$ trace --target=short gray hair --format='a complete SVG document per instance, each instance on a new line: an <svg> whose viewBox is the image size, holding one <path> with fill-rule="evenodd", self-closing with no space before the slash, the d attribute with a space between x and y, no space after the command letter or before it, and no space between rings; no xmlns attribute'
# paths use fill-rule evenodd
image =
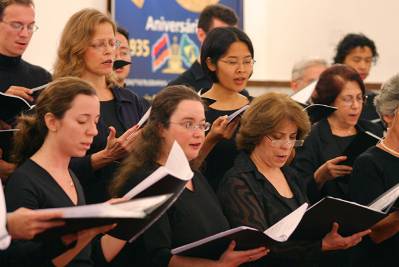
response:
<svg viewBox="0 0 399 267"><path fill-rule="evenodd" d="M399 105L399 74L396 74L383 84L379 93L375 98L374 101L377 111L381 116L384 115L392 115L398 109Z"/></svg>
<svg viewBox="0 0 399 267"><path fill-rule="evenodd" d="M294 81L298 80L303 77L305 70L309 68L309 67L318 66L325 66L327 69L328 65L327 61L323 59L315 58L316 59L312 59L302 60L294 64L292 71L291 80Z"/></svg>

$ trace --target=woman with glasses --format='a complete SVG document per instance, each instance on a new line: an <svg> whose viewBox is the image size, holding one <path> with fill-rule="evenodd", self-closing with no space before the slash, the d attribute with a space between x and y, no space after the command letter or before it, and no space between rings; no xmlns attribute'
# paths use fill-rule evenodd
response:
<svg viewBox="0 0 399 267"><path fill-rule="evenodd" d="M143 115L147 108L142 99L130 91L117 87L113 77L113 63L117 43L115 37L116 28L113 22L109 17L95 9L83 9L72 16L67 23L63 31L54 68L54 78L69 76L77 76L91 83L94 87L100 100L100 118L98 124L98 134L85 157L72 160L71 166L81 181L84 188L87 202L92 203L102 202L109 199L107 187L119 162L132 148L137 129L135 125Z"/></svg>
<svg viewBox="0 0 399 267"><path fill-rule="evenodd" d="M224 212L232 228L244 225L264 231L304 203L308 201L305 191L306 187L303 179L299 178L294 170L286 164L294 147L302 146L304 138L309 131L310 123L307 115L302 108L286 95L277 93L269 93L255 99L243 116L236 138L237 146L241 151L235 160L234 165L225 175L220 184L218 194ZM314 266L320 259L322 252L340 249L345 249L357 244L368 231L355 234L349 237L343 237L338 234L338 225L334 224L331 231L319 242L297 241L289 241L283 245L283 251L277 252L271 251L269 255L260 261L258 266Z"/></svg>
<svg viewBox="0 0 399 267"><path fill-rule="evenodd" d="M320 121L314 125L309 135L305 140L303 147L297 149L293 165L297 170L301 177L308 180L312 185L314 180L318 186L309 191L309 197L312 202L316 202L322 197L328 195L345 199L348 199L348 183L349 177L352 171L352 167L343 162L347 159L343 154L345 150L348 146L360 132L368 131L378 136L382 136L381 129L376 125L367 121L359 120L365 99L365 87L360 76L355 69L345 65L338 64L331 67L322 73L315 88L316 96L312 98L314 103L323 104L337 107L337 110L328 117Z"/></svg>
<svg viewBox="0 0 399 267"><path fill-rule="evenodd" d="M380 195L399 183L398 169L399 163L399 73L387 81L383 86L375 99L375 104L378 112L387 125L387 131L386 135L377 145L370 148L358 157L354 164L352 175L349 185L349 195L352 200L362 204L367 205ZM399 212L396 208L396 211L392 213L385 219L372 228L371 238L366 240L357 248L353 254L354 266L390 266L396 262L399 249ZM394 206L397 208L399 204L397 201Z"/></svg>
<svg viewBox="0 0 399 267"><path fill-rule="evenodd" d="M234 27L221 27L214 29L208 33L201 49L201 64L204 71L213 81L213 86L205 93L200 97L204 98L208 107L206 114L207 121L216 125L224 129L224 140L222 140L221 135L215 135L207 136L207 142L203 151L211 151L206 158L204 174L216 192L219 183L225 172L232 167L234 159L237 154L234 139L230 139L237 128L239 120L238 118L231 123L227 123L226 115L231 114L249 103L251 99L239 93L244 90L253 71L254 57L254 52L252 43L248 36L240 30Z"/></svg>
<svg viewBox="0 0 399 267"><path fill-rule="evenodd" d="M243 263L263 257L267 252L265 248L261 248L244 251L234 251L234 244L230 244L218 261L172 255L171 249L209 236L220 232L229 229L229 225L222 211L215 194L205 179L199 172L195 171L193 179L187 183L185 189L176 201L161 218L149 229L143 235L142 239L135 242L135 246L129 255L138 257L128 262L133 266L224 266L238 266ZM209 124L205 120L204 107L201 99L196 92L182 85L167 87L155 96L149 118L138 138L137 145L123 163L118 175L114 181L111 190L115 196L121 196L139 183L149 174L165 162L172 145L176 139L190 162L197 157L205 139L205 130L209 129Z"/></svg>

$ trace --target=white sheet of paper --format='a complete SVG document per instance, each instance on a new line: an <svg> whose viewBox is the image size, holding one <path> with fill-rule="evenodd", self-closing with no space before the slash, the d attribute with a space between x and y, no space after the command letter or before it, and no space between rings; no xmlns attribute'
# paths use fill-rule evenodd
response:
<svg viewBox="0 0 399 267"><path fill-rule="evenodd" d="M124 198L130 199L143 191L164 177L169 174L179 179L186 181L190 180L194 174L191 169L188 161L182 149L179 144L175 141L173 144L165 165L160 167L156 170L150 175L124 195Z"/></svg>
<svg viewBox="0 0 399 267"><path fill-rule="evenodd" d="M302 104L307 105L307 101L310 99L312 94L315 89L316 83L317 85L317 80L311 83L304 88L298 91L290 96L293 100Z"/></svg>
<svg viewBox="0 0 399 267"><path fill-rule="evenodd" d="M398 184L394 186L386 192L379 197L369 205L370 208L378 211L382 211L395 202L399 197L399 182Z"/></svg>
<svg viewBox="0 0 399 267"><path fill-rule="evenodd" d="M228 116L228 123L229 123L235 118L249 108L249 105L246 105L244 106L238 110Z"/></svg>
<svg viewBox="0 0 399 267"><path fill-rule="evenodd" d="M145 114L142 117L137 124L140 127L142 127L144 123L148 120L151 110L151 107L149 107Z"/></svg>
<svg viewBox="0 0 399 267"><path fill-rule="evenodd" d="M282 242L287 241L296 228L300 222L306 211L308 207L308 203L304 203L294 211L289 214L273 225L264 231L264 233L273 239Z"/></svg>

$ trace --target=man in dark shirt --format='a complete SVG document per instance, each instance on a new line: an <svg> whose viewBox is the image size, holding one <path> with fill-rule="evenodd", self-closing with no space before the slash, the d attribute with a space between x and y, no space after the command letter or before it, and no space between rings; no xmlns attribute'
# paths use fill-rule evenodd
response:
<svg viewBox="0 0 399 267"><path fill-rule="evenodd" d="M238 18L235 12L230 8L220 4L206 6L200 15L197 28L197 37L202 46L202 44L205 39L208 32L214 28L218 27L237 26ZM212 81L203 71L201 65L199 57L191 66L191 67L180 75L174 80L170 81L168 85L178 85L183 84L191 87L197 92L202 89L201 93L203 93L212 87Z"/></svg>
<svg viewBox="0 0 399 267"><path fill-rule="evenodd" d="M34 100L30 89L48 83L51 79L51 75L41 67L33 65L25 61L21 57L27 47L35 30L37 30L35 23L35 14L34 5L32 0L0 0L0 92L4 92L8 94L18 96L23 98L30 102ZM2 159L3 152L0 148L0 177L5 177L13 170L13 166ZM0 129L10 128L10 126L0 120Z"/></svg>

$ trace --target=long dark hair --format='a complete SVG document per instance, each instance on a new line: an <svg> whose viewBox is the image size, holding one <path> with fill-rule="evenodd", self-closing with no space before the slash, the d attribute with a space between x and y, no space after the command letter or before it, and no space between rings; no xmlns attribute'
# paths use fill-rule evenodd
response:
<svg viewBox="0 0 399 267"><path fill-rule="evenodd" d="M160 127L165 128L169 128L170 122L170 118L175 111L179 103L185 100L192 100L202 102L198 94L184 85L168 86L157 94L152 103L150 115L147 122L143 128L141 134L135 143L136 145L133 150L123 162L121 167L118 171L116 177L112 182L110 186L110 192L112 196L118 196L126 181L141 169L147 169L155 165L161 153L164 142L160 134Z"/></svg>
<svg viewBox="0 0 399 267"><path fill-rule="evenodd" d="M76 96L81 94L91 96L97 95L94 88L87 82L79 78L73 77L64 77L50 83L47 88L42 91L38 98L32 114L26 115L22 115L18 118L18 122L16 128L20 130L14 134L14 143L12 155L12 161L19 165L29 158L42 146L47 135L48 131L44 118L47 113L51 113L58 119L62 119L65 114L71 107L71 105Z"/></svg>

